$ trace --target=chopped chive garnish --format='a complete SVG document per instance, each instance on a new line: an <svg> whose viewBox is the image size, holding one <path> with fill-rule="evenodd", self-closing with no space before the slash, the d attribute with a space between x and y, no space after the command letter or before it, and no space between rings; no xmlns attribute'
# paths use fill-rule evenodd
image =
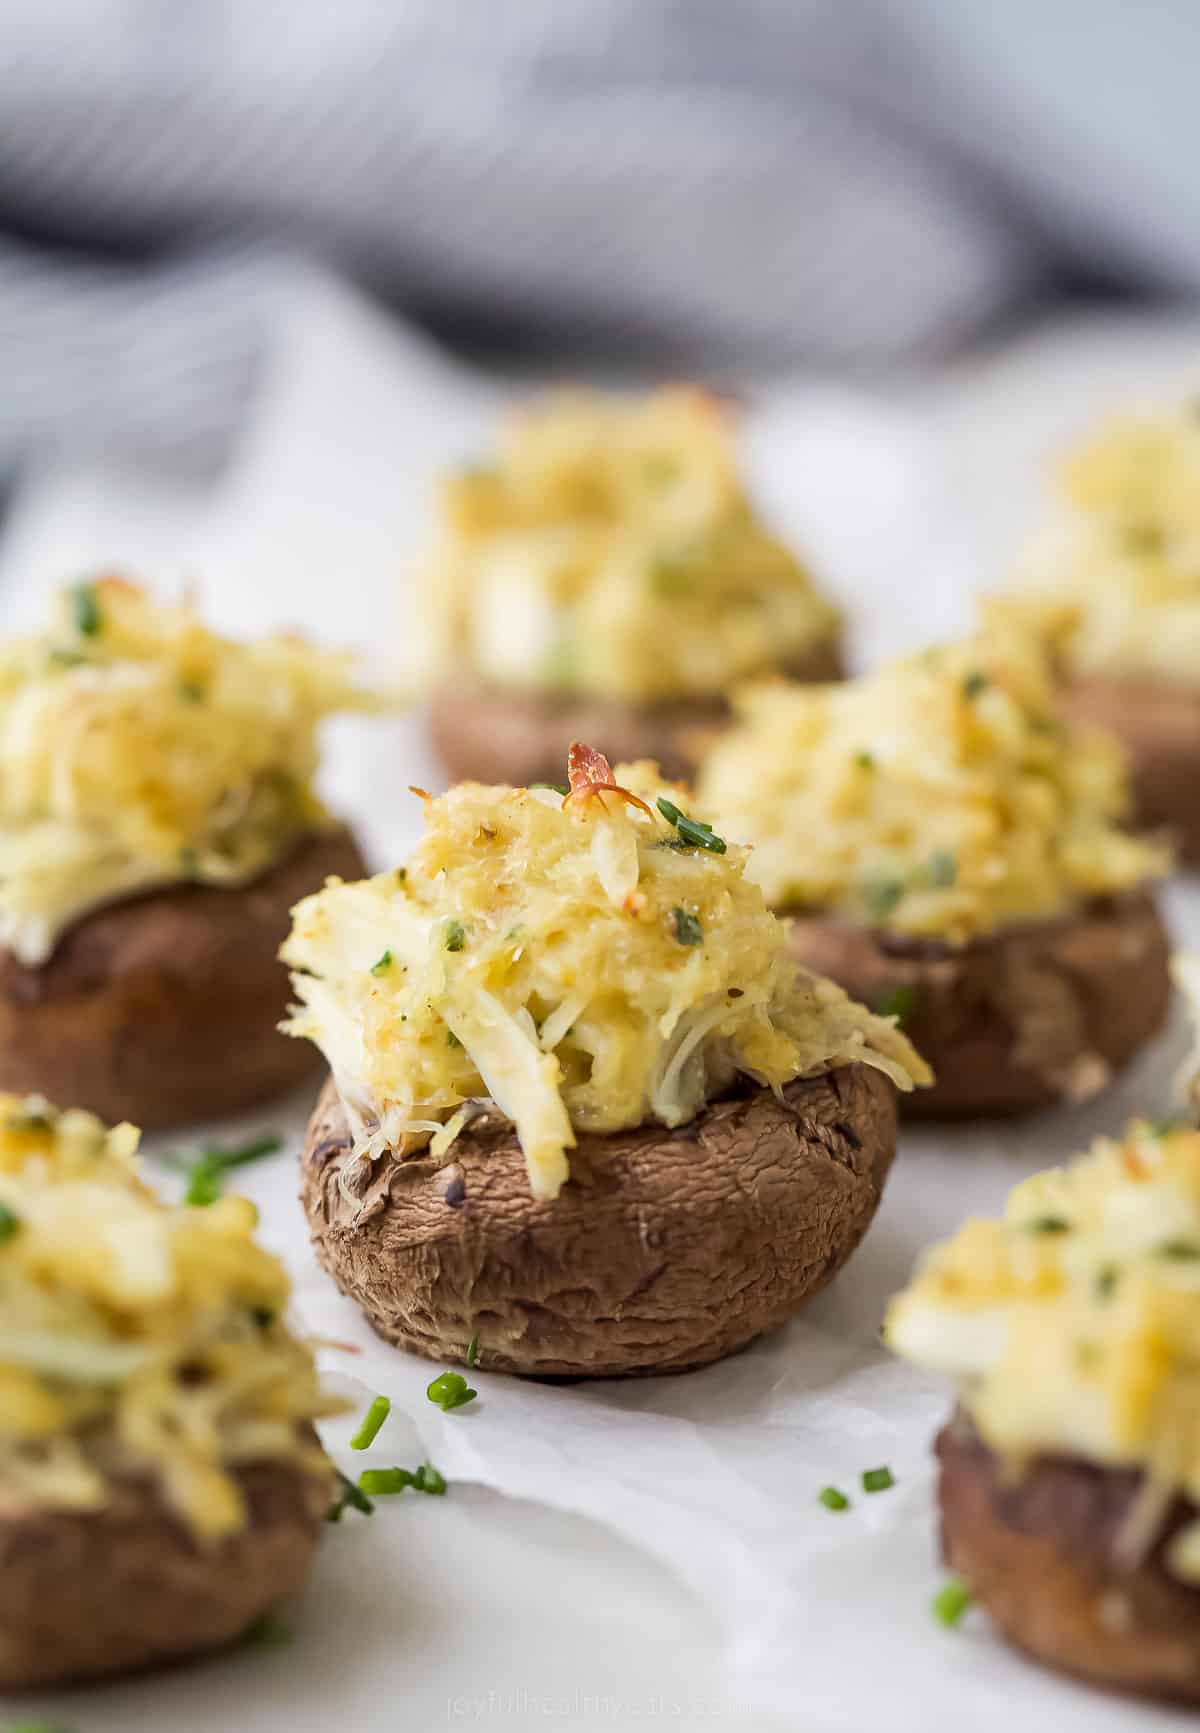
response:
<svg viewBox="0 0 1200 1733"><path fill-rule="evenodd" d="M411 1471L401 1467L365 1470L359 1475L358 1487L361 1493L373 1496L394 1496L409 1488L431 1495L439 1496L445 1493L447 1484L440 1472L430 1464L426 1463Z"/></svg>
<svg viewBox="0 0 1200 1733"><path fill-rule="evenodd" d="M968 700L973 700L983 693L990 685L990 681L987 675L981 671L976 670L971 672L964 678L962 686L963 696Z"/></svg>
<svg viewBox="0 0 1200 1733"><path fill-rule="evenodd" d="M251 1316L256 1325L263 1330L272 1326L276 1321L278 1314L275 1309L266 1307L253 1307L251 1311Z"/></svg>
<svg viewBox="0 0 1200 1733"><path fill-rule="evenodd" d="M953 1628L958 1624L971 1603L972 1595L967 1585L960 1577L951 1577L940 1589L931 1602L931 1611L935 1619L947 1628Z"/></svg>
<svg viewBox="0 0 1200 1733"><path fill-rule="evenodd" d="M395 875L397 884L404 884L407 879L407 868L401 865L396 871Z"/></svg>
<svg viewBox="0 0 1200 1733"><path fill-rule="evenodd" d="M0 1244L6 1242L16 1234L20 1225L20 1218L7 1206L0 1202Z"/></svg>
<svg viewBox="0 0 1200 1733"><path fill-rule="evenodd" d="M1119 1277L1119 1272L1117 1266L1109 1265L1098 1271L1095 1280L1095 1290L1098 1298L1107 1299L1114 1293Z"/></svg>
<svg viewBox="0 0 1200 1733"><path fill-rule="evenodd" d="M187 678L181 678L178 684L179 695L188 702L199 703L203 701L206 695L206 689L203 683L199 680Z"/></svg>
<svg viewBox="0 0 1200 1733"><path fill-rule="evenodd" d="M471 1339L466 1349L465 1362L468 1367L473 1369L478 1363L480 1344L480 1335L478 1330Z"/></svg>
<svg viewBox="0 0 1200 1733"><path fill-rule="evenodd" d="M541 788L551 790L566 798L570 793L569 785L544 781L535 781L529 784L530 789Z"/></svg>
<svg viewBox="0 0 1200 1733"><path fill-rule="evenodd" d="M6 1129L19 1133L43 1133L51 1130L51 1119L48 1114L41 1112L18 1112L8 1117L5 1123Z"/></svg>
<svg viewBox="0 0 1200 1733"><path fill-rule="evenodd" d="M1159 1255L1175 1261L1187 1261L1200 1259L1200 1245L1194 1242L1178 1239L1173 1239L1162 1243L1158 1249Z"/></svg>
<svg viewBox="0 0 1200 1733"><path fill-rule="evenodd" d="M337 1496L325 1515L328 1522L339 1522L346 1508L353 1508L365 1515L372 1515L374 1507L366 1493L347 1476L339 1470L337 1474L338 1490Z"/></svg>
<svg viewBox="0 0 1200 1733"><path fill-rule="evenodd" d="M884 920L902 899L905 893L905 886L899 878L882 877L868 880L863 884L861 893L868 912L876 920Z"/></svg>
<svg viewBox="0 0 1200 1733"><path fill-rule="evenodd" d="M849 1508L850 1500L836 1487L830 1485L823 1488L818 1496L820 1504L830 1511L843 1511Z"/></svg>
<svg viewBox="0 0 1200 1733"><path fill-rule="evenodd" d="M877 1015L895 1017L900 1027L903 1028L915 1008L917 1000L917 990L913 984L900 984L883 995L876 1006Z"/></svg>
<svg viewBox="0 0 1200 1733"><path fill-rule="evenodd" d="M85 583L77 585L72 593L72 607L75 627L81 636L93 637L101 633L102 617L94 586Z"/></svg>
<svg viewBox="0 0 1200 1733"><path fill-rule="evenodd" d="M221 1194L221 1178L227 1170L256 1161L277 1152L282 1146L282 1139L275 1135L268 1135L232 1149L212 1148L203 1152L191 1166L184 1201L187 1205L206 1206L216 1201Z"/></svg>
<svg viewBox="0 0 1200 1733"><path fill-rule="evenodd" d="M1027 1231L1034 1234L1045 1235L1055 1235L1065 1233L1070 1230L1071 1224L1068 1219L1057 1215L1046 1215L1031 1220L1025 1224Z"/></svg>
<svg viewBox="0 0 1200 1733"><path fill-rule="evenodd" d="M386 973L391 968L393 959L391 951L387 948L371 967L369 973L375 977L379 977Z"/></svg>
<svg viewBox="0 0 1200 1733"><path fill-rule="evenodd" d="M951 851L939 850L933 853L926 864L926 874L929 885L938 888L945 888L953 885L957 877L957 858Z"/></svg>
<svg viewBox="0 0 1200 1733"><path fill-rule="evenodd" d="M461 1374L448 1370L436 1378L427 1387L427 1398L445 1412L465 1405L476 1398L478 1392L468 1385L467 1381Z"/></svg>
<svg viewBox="0 0 1200 1733"><path fill-rule="evenodd" d="M719 854L727 853L727 845L724 839L714 834L711 826L704 822L687 817L675 804L665 797L659 796L656 802L658 810L665 819L676 828L681 842L690 847L695 847Z"/></svg>
<svg viewBox="0 0 1200 1733"><path fill-rule="evenodd" d="M874 756L870 751L860 750L854 754L854 762L858 768L869 771L875 768L876 761Z"/></svg>
<svg viewBox="0 0 1200 1733"><path fill-rule="evenodd" d="M447 1030L447 1046L453 1049L461 1049L463 1046L461 1039L455 1034L453 1030Z"/></svg>
<svg viewBox="0 0 1200 1733"><path fill-rule="evenodd" d="M1160 1139L1168 1136L1178 1130L1186 1128L1186 1121L1176 1117L1167 1117L1146 1123L1146 1135L1156 1139Z"/></svg>
<svg viewBox="0 0 1200 1733"><path fill-rule="evenodd" d="M294 1639L292 1630L276 1614L269 1612L262 1615L245 1632L242 1641L248 1646L268 1648L278 1648L290 1645Z"/></svg>
<svg viewBox="0 0 1200 1733"><path fill-rule="evenodd" d="M451 952L461 952L465 946L466 931L463 923L455 919L448 919L444 926L444 948Z"/></svg>
<svg viewBox="0 0 1200 1733"><path fill-rule="evenodd" d="M889 1467L883 1466L877 1468L863 1471L861 1478L863 1490L867 1493L874 1493L890 1489L895 1484L894 1477Z"/></svg>
<svg viewBox="0 0 1200 1733"><path fill-rule="evenodd" d="M695 947L703 944L703 929L700 920L686 909L678 906L672 909L671 918L675 937L680 944L687 947Z"/></svg>
<svg viewBox="0 0 1200 1733"><path fill-rule="evenodd" d="M391 1496L415 1485L415 1474L403 1467L364 1470L360 1475L358 1484L361 1491L371 1496Z"/></svg>
<svg viewBox="0 0 1200 1733"><path fill-rule="evenodd" d="M391 1404L390 1399L381 1395L373 1399L360 1425L350 1440L351 1449L360 1450L368 1448L376 1437L390 1414Z"/></svg>

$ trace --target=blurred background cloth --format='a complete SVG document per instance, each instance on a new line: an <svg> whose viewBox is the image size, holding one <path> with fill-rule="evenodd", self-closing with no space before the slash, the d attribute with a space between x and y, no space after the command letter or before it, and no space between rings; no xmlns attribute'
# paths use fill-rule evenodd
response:
<svg viewBox="0 0 1200 1733"><path fill-rule="evenodd" d="M940 358L1074 283L1148 294L1191 295L1200 285L1200 110L1195 101L1200 7L1188 0L626 0L5 0L0 58L0 479L27 456L115 454L203 471L220 465L240 424L287 290L311 260L334 268L441 335L582 356L596 346L659 369L879 368Z"/></svg>

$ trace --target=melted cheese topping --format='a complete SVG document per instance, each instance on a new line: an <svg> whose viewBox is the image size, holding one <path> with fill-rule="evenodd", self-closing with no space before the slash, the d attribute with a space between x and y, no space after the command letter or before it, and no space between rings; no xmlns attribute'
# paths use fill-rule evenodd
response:
<svg viewBox="0 0 1200 1733"><path fill-rule="evenodd" d="M737 724L713 748L698 777L699 797L733 836L754 846L748 870L776 908L833 910L858 923L960 943L1009 923L1054 916L1096 896L1124 891L1167 869L1169 857L1161 847L1128 835L1119 826L1128 806L1126 765L1119 746L1100 734L1063 728L1052 716L1049 683L1039 657L1016 642L996 636L945 646L855 681L822 687L759 685L736 695Z"/></svg>
<svg viewBox="0 0 1200 1733"><path fill-rule="evenodd" d="M319 1045L330 1063L363 1153L448 1146L464 1122L467 1104L486 1097L515 1123L537 1197L554 1198L566 1178L575 1128L604 1133L651 1122L674 1126L691 1118L741 1072L775 1088L797 1076L856 1058L884 1070L904 1089L930 1075L899 1030L790 961L784 932L744 874L745 850L696 847L655 806L659 795L686 811L688 796L645 764L617 769L616 780L642 799L636 805L613 789L588 796L465 784L425 801L426 834L404 868L352 885L335 883L296 906L293 932L283 949L301 1005L287 1028Z"/></svg>
<svg viewBox="0 0 1200 1733"><path fill-rule="evenodd" d="M1143 1467L1160 1490L1179 1490L1200 1503L1200 1132L1135 1122L1122 1139L1101 1139L1072 1164L1037 1175L1012 1190L1002 1220L973 1220L927 1255L909 1287L891 1303L884 1331L889 1344L899 1355L951 1378L983 1439L996 1451L1019 1462L1039 1452L1072 1454L1102 1465Z"/></svg>
<svg viewBox="0 0 1200 1733"><path fill-rule="evenodd" d="M468 666L505 687L578 693L633 702L719 693L738 678L785 666L835 637L840 618L787 549L756 519L739 479L726 413L703 391L675 387L635 399L577 391L558 394L513 419L493 461L446 479L441 490L439 534L425 573L437 664L449 676Z"/></svg>
<svg viewBox="0 0 1200 1733"><path fill-rule="evenodd" d="M115 1478L153 1478L171 1507L205 1540L239 1529L247 1513L231 1468L254 1462L295 1462L324 1479L329 1470L308 1436L305 1422L338 1409L320 1390L311 1353L280 1322L289 1287L280 1263L254 1242L255 1211L249 1201L231 1196L207 1208L165 1208L137 1176L132 1157L138 1134L130 1125L107 1130L89 1114L56 1111L42 1101L0 1097L0 1500L7 1506L87 1511L105 1505Z"/></svg>
<svg viewBox="0 0 1200 1733"><path fill-rule="evenodd" d="M1127 416L1114 421L1068 457L1061 474L1062 510L1026 552L1009 590L984 604L991 618L1014 620L1037 635L1070 674L1122 677L1165 677L1195 687L1200 667L1200 416L1194 403L1156 415Z"/></svg>
<svg viewBox="0 0 1200 1733"><path fill-rule="evenodd" d="M241 644L209 632L190 606L160 606L131 583L110 577L63 593L47 631L0 646L0 941L27 964L43 961L66 926L88 909L145 888L190 879L219 883L243 882L269 867L305 832L328 822L313 789L319 722L338 708L369 708L369 699L351 683L346 662L288 635Z"/></svg>

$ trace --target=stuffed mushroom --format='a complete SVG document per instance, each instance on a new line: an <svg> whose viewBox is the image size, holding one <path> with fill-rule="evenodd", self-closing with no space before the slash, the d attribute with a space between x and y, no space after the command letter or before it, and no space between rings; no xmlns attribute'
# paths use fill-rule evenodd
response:
<svg viewBox="0 0 1200 1733"><path fill-rule="evenodd" d="M673 387L636 400L579 391L558 394L513 419L494 461L462 471L443 483L438 540L424 570L422 587L431 611L434 673L431 722L435 745L452 777L521 784L558 777L572 739L594 740L611 759L655 758L668 775L683 774L692 760L691 731L725 721L729 685L753 674L777 670L799 680L836 678L841 670L838 615L790 552L759 522L738 476L725 408L703 390Z"/></svg>
<svg viewBox="0 0 1200 1733"><path fill-rule="evenodd" d="M276 1031L288 990L277 956L293 903L332 874L355 877L365 869L356 843L313 794L318 724L336 709L367 706L341 658L315 650L293 635L238 643L209 632L190 606L162 606L124 579L106 578L65 592L46 631L0 645L0 1088L78 1102L107 1118L160 1127L237 1110L301 1081L308 1069L303 1051Z"/></svg>
<svg viewBox="0 0 1200 1733"><path fill-rule="evenodd" d="M1009 588L986 603L990 616L1016 620L1036 634L1052 653L1060 681L1060 704L1065 715L1111 729L1131 754L1137 820L1145 827L1171 832L1185 861L1200 863L1200 805L1193 796L1200 773L1200 421L1194 401L1168 413L1123 416L1073 453L1063 470L1064 511L1027 551Z"/></svg>
<svg viewBox="0 0 1200 1733"><path fill-rule="evenodd" d="M937 1440L942 1545L946 1561L1007 1639L1042 1662L1104 1686L1200 1702L1200 1197L1200 1132L1137 1121L1121 1139L1104 1139L1071 1165L1027 1179L1010 1194L1003 1220L973 1220L932 1253L887 1313L886 1339L900 1356L955 1381L960 1406Z"/></svg>
<svg viewBox="0 0 1200 1733"><path fill-rule="evenodd" d="M794 963L783 932L743 873L746 856L685 810L686 794L645 763L612 771L598 752L573 748L569 792L464 784L425 802L426 834L405 867L358 884L333 886L300 904L285 952L300 1005L289 1027L325 1052L333 1076L313 1119L302 1160L302 1195L319 1259L386 1339L436 1359L461 1360L476 1336L483 1365L550 1376L675 1371L713 1361L786 1320L847 1258L872 1219L894 1148L896 1091L929 1079L906 1037Z"/></svg>
<svg viewBox="0 0 1200 1733"><path fill-rule="evenodd" d="M335 1478L313 1430L314 1419L341 1408L320 1390L311 1354L281 1320L288 1287L281 1265L253 1241L254 1209L246 1200L229 1196L206 1208L166 1208L140 1181L132 1162L138 1134L128 1123L109 1129L83 1110L57 1112L41 1098L0 1097L0 1690L93 1679L173 1662L235 1640L305 1580Z"/></svg>
<svg viewBox="0 0 1200 1733"><path fill-rule="evenodd" d="M935 1073L935 1086L911 1101L915 1112L949 1116L1012 1113L1094 1096L1163 1025L1169 1001L1168 947L1152 884L1169 865L1168 850L1121 828L1128 801L1125 765L1119 747L1104 735L1065 726L1054 716L1047 672L1034 647L996 634L936 649L845 685L806 689L761 685L738 696L739 723L713 750L698 775L699 796L731 836L754 846L748 868L776 912L788 916L795 954L876 1010L898 1016Z"/></svg>

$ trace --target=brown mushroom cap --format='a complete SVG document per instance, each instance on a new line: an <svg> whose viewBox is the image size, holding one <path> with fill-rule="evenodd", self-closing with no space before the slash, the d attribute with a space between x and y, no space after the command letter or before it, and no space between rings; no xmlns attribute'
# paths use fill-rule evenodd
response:
<svg viewBox="0 0 1200 1733"><path fill-rule="evenodd" d="M906 1098L904 1112L918 1118L1017 1113L1096 1095L1165 1023L1170 999L1169 942L1155 899L1148 890L1097 901L1075 914L1052 921L1007 928L957 949L880 933L827 915L799 914L790 925L794 952L807 967L840 983L854 998L877 1010L899 991L912 1001L904 1016L904 1031L934 1070L935 1084Z"/></svg>
<svg viewBox="0 0 1200 1733"><path fill-rule="evenodd" d="M1163 680L1087 676L1067 681L1059 695L1059 707L1070 720L1106 728L1123 742L1129 754L1137 823L1145 829L1164 829L1171 833L1183 860L1200 865L1200 805L1195 794L1200 775L1200 681L1193 688Z"/></svg>
<svg viewBox="0 0 1200 1733"><path fill-rule="evenodd" d="M164 1504L158 1491L145 1482L120 1483L108 1507L90 1512L0 1510L0 1689L21 1689L94 1679L164 1665L232 1642L305 1580L330 1500L332 1479L289 1462L246 1466L235 1474L250 1513L245 1529L214 1544L201 1543Z"/></svg>
<svg viewBox="0 0 1200 1733"><path fill-rule="evenodd" d="M680 1371L721 1358L785 1321L845 1263L875 1214L895 1146L895 1088L882 1073L857 1062L786 1086L783 1101L757 1087L713 1103L693 1121L672 1131L657 1125L605 1136L582 1134L570 1155L571 1179L553 1203L532 1198L523 1153L508 1122L492 1114L466 1127L441 1163L427 1154L353 1164L353 1204L338 1185L352 1155L347 1117L331 1080L311 1119L302 1162L301 1193L318 1259L384 1338L428 1358L459 1363L476 1332L486 1369L552 1376L605 1376Z"/></svg>
<svg viewBox="0 0 1200 1733"><path fill-rule="evenodd" d="M559 782L571 743L580 740L593 741L613 763L655 759L666 779L685 778L696 765L691 736L700 738L730 721L729 702L718 696L637 704L561 693L511 690L465 674L439 686L431 696L430 729L434 747L451 779L526 786L537 781ZM786 670L790 678L806 683L839 680L845 672L839 643L832 639L816 644L804 657L793 659Z"/></svg>
<svg viewBox="0 0 1200 1733"><path fill-rule="evenodd" d="M148 1130L231 1113L297 1085L320 1063L313 1049L276 1031L289 999L287 975L276 954L290 928L290 907L333 875L361 878L367 869L351 833L341 827L305 838L280 862L246 886L176 885L96 909L69 928L45 964L31 968L0 948L0 1091L43 1094L52 1100L88 1108L110 1123L128 1119Z"/></svg>
<svg viewBox="0 0 1200 1733"><path fill-rule="evenodd" d="M1109 1688L1200 1702L1200 1589L1188 1586L1169 1573L1163 1555L1173 1535L1200 1513L1182 1498L1175 1500L1149 1554L1137 1565L1122 1565L1115 1545L1143 1479L1137 1471L1108 1469L1070 1458L1038 1458L1017 1479L1008 1473L961 1413L938 1437L943 1554L1009 1641L1045 1664Z"/></svg>

